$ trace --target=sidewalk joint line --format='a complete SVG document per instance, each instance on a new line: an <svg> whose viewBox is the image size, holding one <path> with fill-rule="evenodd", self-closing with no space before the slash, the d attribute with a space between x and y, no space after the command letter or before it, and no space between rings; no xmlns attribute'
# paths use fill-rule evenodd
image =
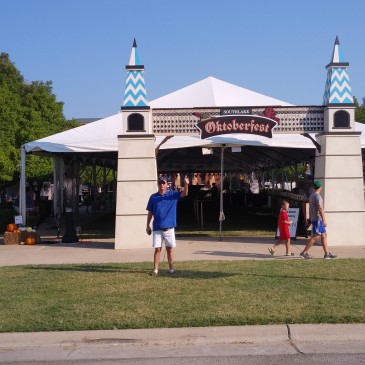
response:
<svg viewBox="0 0 365 365"><path fill-rule="evenodd" d="M301 354L305 354L303 352L299 350L299 349L293 341L292 338L291 333L291 329L289 325L287 324L286 324L288 335L289 344L299 353Z"/></svg>

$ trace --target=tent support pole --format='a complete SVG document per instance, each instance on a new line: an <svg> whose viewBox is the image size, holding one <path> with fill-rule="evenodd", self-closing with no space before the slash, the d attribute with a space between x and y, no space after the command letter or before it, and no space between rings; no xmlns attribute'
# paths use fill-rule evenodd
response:
<svg viewBox="0 0 365 365"><path fill-rule="evenodd" d="M104 210L106 210L107 195L108 193L107 184L106 182L107 178L106 167L104 164L103 169L103 194L104 206Z"/></svg>
<svg viewBox="0 0 365 365"><path fill-rule="evenodd" d="M221 183L220 192L220 205L219 224L220 236L219 240L222 241L222 224L223 220L225 220L224 212L223 199L223 190L224 170L224 150L226 146L225 145L221 145L221 174L220 185Z"/></svg>
<svg viewBox="0 0 365 365"><path fill-rule="evenodd" d="M22 145L20 149L21 155L20 176L19 198L19 205L20 213L22 217L23 224L26 225L26 153L24 145Z"/></svg>
<svg viewBox="0 0 365 365"><path fill-rule="evenodd" d="M92 171L92 176L93 192L94 192L93 197L93 211L96 212L97 208L96 204L97 196L96 178L97 177L96 168L95 162L93 162Z"/></svg>
<svg viewBox="0 0 365 365"><path fill-rule="evenodd" d="M53 158L53 199L52 203L53 207L53 216L55 220L57 223L57 228L59 228L58 218L59 214L59 206L58 204L60 192L59 194L59 188L57 182L59 178L58 171L59 164L57 164L57 159L54 155Z"/></svg>
<svg viewBox="0 0 365 365"><path fill-rule="evenodd" d="M74 212L74 216L77 217L79 216L79 209L80 189L80 161L76 154L75 155L74 167L75 173L75 194L73 212Z"/></svg>

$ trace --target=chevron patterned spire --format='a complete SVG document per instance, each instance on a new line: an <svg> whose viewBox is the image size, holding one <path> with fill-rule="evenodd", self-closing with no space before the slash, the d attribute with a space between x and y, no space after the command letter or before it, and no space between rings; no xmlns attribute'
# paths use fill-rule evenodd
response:
<svg viewBox="0 0 365 365"><path fill-rule="evenodd" d="M136 40L134 39L133 45L130 58L129 65L126 66L127 74L126 85L123 104L122 108L127 107L148 107L148 103L147 94L145 86L144 73L144 66L140 64L139 54L137 48Z"/></svg>
<svg viewBox="0 0 365 365"><path fill-rule="evenodd" d="M347 72L347 68L350 64L344 60L344 59L338 38L337 36L336 38L333 51L331 61L326 67L327 71L327 78L323 100L323 105L338 104L353 104L353 97L350 85L349 77Z"/></svg>

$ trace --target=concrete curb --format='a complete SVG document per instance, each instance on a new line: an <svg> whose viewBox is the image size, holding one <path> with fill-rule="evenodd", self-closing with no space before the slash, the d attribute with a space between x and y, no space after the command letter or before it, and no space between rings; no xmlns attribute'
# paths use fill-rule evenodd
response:
<svg viewBox="0 0 365 365"><path fill-rule="evenodd" d="M301 342L315 342L358 341L365 342L365 324L292 324L290 325L235 326L214 327L170 328L142 329L114 330L84 331L46 332L11 333L0 333L0 348L64 345L80 343L84 344L109 343L130 344L161 345L211 344L234 343L264 343L268 342L283 343L289 341L294 343Z"/></svg>
<svg viewBox="0 0 365 365"><path fill-rule="evenodd" d="M185 328L116 330L98 331L54 332L24 333L0 333L0 362L29 361L81 360L96 359L126 359L220 356L265 355L267 356L286 355L352 353L365 354L365 324L343 325L274 325L252 326Z"/></svg>
<svg viewBox="0 0 365 365"><path fill-rule="evenodd" d="M290 339L295 342L306 342L319 341L323 342L346 341L365 341L365 324L359 323L361 324L322 324L318 325L312 324L293 324L289 325L290 331Z"/></svg>
<svg viewBox="0 0 365 365"><path fill-rule="evenodd" d="M82 331L48 332L14 333L0 333L0 348L13 347L51 346L56 345L68 345L78 343L86 345L88 344L105 343L159 345L215 344L228 343L247 343L270 342L283 342L288 341L288 331L286 325L277 325L273 326L267 325L263 326L211 327L175 328L138 329L120 330Z"/></svg>
<svg viewBox="0 0 365 365"><path fill-rule="evenodd" d="M307 354L324 353L332 354L347 353L365 354L365 324L322 324L320 325L306 324L304 325L289 325L289 335L291 343L299 353Z"/></svg>

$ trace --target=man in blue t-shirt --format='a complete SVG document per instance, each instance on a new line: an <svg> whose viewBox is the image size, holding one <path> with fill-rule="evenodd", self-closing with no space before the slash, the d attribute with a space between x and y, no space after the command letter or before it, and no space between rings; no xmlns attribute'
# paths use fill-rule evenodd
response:
<svg viewBox="0 0 365 365"><path fill-rule="evenodd" d="M146 231L149 235L153 232L154 262L154 269L152 275L157 276L163 239L165 242L169 268L169 273L173 274L175 271L173 265L172 247L176 247L175 235L176 219L176 214L177 204L180 199L188 195L189 178L185 177L183 191L181 192L167 190L167 178L161 175L158 179L158 192L150 196L146 209L148 210ZM153 216L153 229L151 229L150 224Z"/></svg>

